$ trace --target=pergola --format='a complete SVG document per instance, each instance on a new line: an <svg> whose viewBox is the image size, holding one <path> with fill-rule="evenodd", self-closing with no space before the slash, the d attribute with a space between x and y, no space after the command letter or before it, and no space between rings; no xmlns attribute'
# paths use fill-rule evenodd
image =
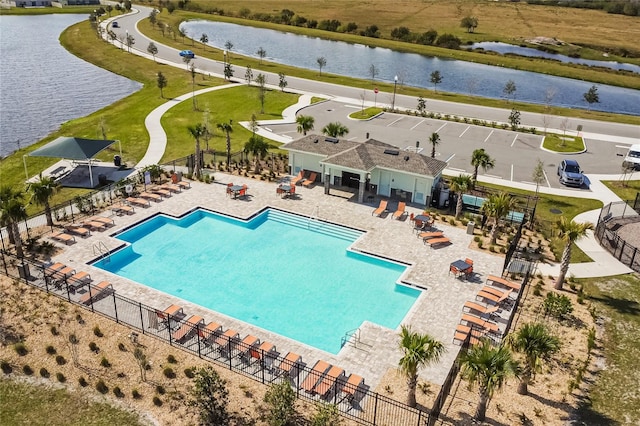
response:
<svg viewBox="0 0 640 426"><path fill-rule="evenodd" d="M72 137L60 137L38 149L28 154L28 156L41 157L54 157L73 160L79 162L87 162L89 169L89 175L92 188L93 187L92 164L95 160L93 157L100 152L116 142L120 144L120 156L122 152L120 140L91 139L87 139ZM28 180L27 166L26 159L27 155L23 155L23 159L26 177Z"/></svg>

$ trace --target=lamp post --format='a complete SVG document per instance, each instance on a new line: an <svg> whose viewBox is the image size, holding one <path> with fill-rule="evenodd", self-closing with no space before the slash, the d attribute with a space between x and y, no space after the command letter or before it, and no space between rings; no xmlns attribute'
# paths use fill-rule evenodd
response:
<svg viewBox="0 0 640 426"><path fill-rule="evenodd" d="M394 88L392 104L392 111L396 110L395 109L395 101L397 85L398 80L398 76L396 75L395 74L394 81Z"/></svg>

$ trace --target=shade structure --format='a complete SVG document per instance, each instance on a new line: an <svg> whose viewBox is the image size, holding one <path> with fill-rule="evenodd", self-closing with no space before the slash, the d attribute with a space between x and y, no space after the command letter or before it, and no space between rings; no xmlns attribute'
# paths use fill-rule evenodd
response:
<svg viewBox="0 0 640 426"><path fill-rule="evenodd" d="M30 153L29 156L42 157L54 157L74 160L77 161L86 161L89 166L89 173L92 187L93 185L93 180L91 168L91 162L93 157L98 153L118 141L116 140L94 139L88 139L72 137L60 137L38 149Z"/></svg>

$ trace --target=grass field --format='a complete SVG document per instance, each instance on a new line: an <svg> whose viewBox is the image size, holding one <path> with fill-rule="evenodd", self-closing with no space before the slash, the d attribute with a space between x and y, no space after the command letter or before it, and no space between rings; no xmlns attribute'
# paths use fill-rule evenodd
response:
<svg viewBox="0 0 640 426"><path fill-rule="evenodd" d="M620 181L602 181L605 185L623 200L635 200L636 196L640 191L640 183L639 179L634 181L628 181L624 182Z"/></svg>
<svg viewBox="0 0 640 426"><path fill-rule="evenodd" d="M543 147L549 150L557 152L568 153L576 153L584 151L585 147L583 139L580 137L569 136L565 135L566 136L551 134L546 136L543 143Z"/></svg>

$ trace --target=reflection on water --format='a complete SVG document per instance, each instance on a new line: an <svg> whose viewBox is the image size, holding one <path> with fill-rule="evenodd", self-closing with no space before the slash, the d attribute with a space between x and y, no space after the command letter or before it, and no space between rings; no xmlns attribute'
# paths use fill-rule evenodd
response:
<svg viewBox="0 0 640 426"><path fill-rule="evenodd" d="M588 108L583 96L593 83L513 69L394 51L384 48L328 40L272 30L219 22L197 20L184 23L180 26L189 36L199 40L203 33L208 35L210 45L224 50L227 40L233 44L231 56L235 53L258 58L257 52L261 47L268 53L265 59L279 63L318 71L318 57L326 57L326 63L323 72L371 80L371 64L377 69L376 79L392 83L397 74L399 84L433 89L429 74L438 69L444 79L436 88L443 91L495 98L503 98L505 85L510 79L516 83L515 100L527 102L574 108ZM640 91L604 85L597 85L600 103L592 105L590 109L627 114L640 115Z"/></svg>

